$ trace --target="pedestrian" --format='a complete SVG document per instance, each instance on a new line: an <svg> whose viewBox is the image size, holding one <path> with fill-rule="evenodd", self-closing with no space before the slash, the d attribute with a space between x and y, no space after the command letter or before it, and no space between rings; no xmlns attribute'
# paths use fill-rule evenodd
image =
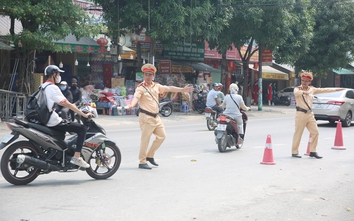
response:
<svg viewBox="0 0 354 221"><path fill-rule="evenodd" d="M267 91L267 97L269 107L271 104L272 106L273 92L272 83L271 82L268 86Z"/></svg>
<svg viewBox="0 0 354 221"><path fill-rule="evenodd" d="M217 98L220 104L222 104L225 97L224 93L222 91L223 86L220 82L218 85L218 89Z"/></svg>
<svg viewBox="0 0 354 221"><path fill-rule="evenodd" d="M71 92L68 87L68 85L66 81L61 81L59 85L59 87L62 93L71 104L73 101L73 97ZM60 113L60 117L63 119L69 120L69 117L68 119L70 109L68 107L60 106L62 105L57 105L56 112L59 113ZM70 119L73 120L73 118Z"/></svg>
<svg viewBox="0 0 354 221"><path fill-rule="evenodd" d="M44 91L46 95L47 101L47 106L50 111L55 104L57 104L66 107L72 110L78 114L86 118L95 116L91 113L85 114L74 105L67 100L60 90L55 84L61 83L61 78L60 73L65 71L59 69L56 65L50 65L45 68L44 73L46 78L46 82L41 85L42 88L47 87ZM48 122L46 126L51 128L57 130L68 132L74 132L78 134L74 156L70 159L70 163L77 165L84 168L88 168L91 166L86 162L85 162L81 156L81 151L86 134L86 126L74 122L70 122L62 119L55 111L53 111ZM46 85L51 84L48 86Z"/></svg>
<svg viewBox="0 0 354 221"><path fill-rule="evenodd" d="M166 135L164 126L158 114L159 112L159 104L158 99L160 94L167 92L177 92L188 93L193 91L194 87L188 85L183 88L179 87L162 85L158 83L153 82L154 77L155 79L156 67L151 64L144 64L141 69L143 73L143 82L139 84L135 92L131 104L126 108L130 109L135 106L139 103L140 108L139 121L141 132L142 130L141 139L139 157L139 163L138 168L143 169L152 169L147 163L147 161L153 165L158 166L154 159L154 155L157 150L161 145L165 139ZM149 149L148 148L150 138L153 133L156 137Z"/></svg>
<svg viewBox="0 0 354 221"><path fill-rule="evenodd" d="M213 89L209 91L209 92L207 96L206 106L216 111L218 116L218 114L223 112L223 108L220 105L222 104L219 101L217 96L218 92L218 83L213 83L212 85Z"/></svg>
<svg viewBox="0 0 354 221"><path fill-rule="evenodd" d="M343 88L317 88L310 85L313 78L312 73L308 72L303 72L305 73L301 73L301 85L294 88L294 94L296 102L295 132L294 132L292 144L292 157L301 158L299 154L298 156L298 151L303 131L305 126L311 135L310 157L314 157L318 159L323 158L317 154L316 149L318 141L318 137L319 133L316 121L314 117L314 114L311 109L313 101L314 94L329 92L340 91L345 89Z"/></svg>
<svg viewBox="0 0 354 221"><path fill-rule="evenodd" d="M236 144L240 144L243 142L244 134L243 125L242 114L240 108L246 111L251 110L249 109L251 108L246 106L243 99L241 95L237 94L239 89L237 85L238 84L232 83L229 87L229 93L231 94L227 94L222 105L225 109L223 113L224 114L230 116L236 120L238 129L239 139Z"/></svg>
<svg viewBox="0 0 354 221"><path fill-rule="evenodd" d="M73 104L74 104L78 107L80 104L82 100L82 93L79 87L78 86L78 82L76 78L72 78L71 83L70 91L71 91L73 98ZM70 111L72 121L74 121L74 117L75 115L73 111Z"/></svg>

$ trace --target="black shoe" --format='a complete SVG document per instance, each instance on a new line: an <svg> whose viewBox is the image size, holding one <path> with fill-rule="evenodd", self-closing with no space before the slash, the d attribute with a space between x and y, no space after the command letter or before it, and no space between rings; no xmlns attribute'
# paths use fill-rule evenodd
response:
<svg viewBox="0 0 354 221"><path fill-rule="evenodd" d="M147 164L139 164L139 168L142 169L153 169Z"/></svg>
<svg viewBox="0 0 354 221"><path fill-rule="evenodd" d="M297 154L292 154L292 157L298 158L302 158L303 157Z"/></svg>
<svg viewBox="0 0 354 221"><path fill-rule="evenodd" d="M154 158L148 158L147 156L146 160L151 163L151 164L155 166L159 166L154 160Z"/></svg>
<svg viewBox="0 0 354 221"><path fill-rule="evenodd" d="M319 159L323 158L316 153L318 152L310 152L310 156L309 154L310 157L314 157L318 159Z"/></svg>

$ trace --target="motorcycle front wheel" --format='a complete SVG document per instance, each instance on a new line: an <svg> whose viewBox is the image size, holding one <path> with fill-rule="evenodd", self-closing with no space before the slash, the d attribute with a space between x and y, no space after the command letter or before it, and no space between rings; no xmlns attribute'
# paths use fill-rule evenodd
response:
<svg viewBox="0 0 354 221"><path fill-rule="evenodd" d="M106 141L103 145L95 150L91 156L91 157L88 163L89 163L91 167L86 169L87 174L93 178L96 179L106 179L110 177L115 174L115 173L118 169L121 163L121 153L118 147L112 142Z"/></svg>
<svg viewBox="0 0 354 221"><path fill-rule="evenodd" d="M16 185L25 185L31 182L37 178L41 169L31 166L29 166L24 163L20 165L17 162L17 156L21 154L37 158L39 154L38 151L31 142L27 141L21 141L14 143L7 148L3 155L1 159L1 171L4 178L10 183Z"/></svg>
<svg viewBox="0 0 354 221"><path fill-rule="evenodd" d="M226 150L227 146L227 136L226 131L219 140L218 138L218 148L219 152L224 152Z"/></svg>
<svg viewBox="0 0 354 221"><path fill-rule="evenodd" d="M168 104L164 106L163 106L160 111L161 115L165 117L169 117L172 113L173 112L172 107L172 105Z"/></svg>

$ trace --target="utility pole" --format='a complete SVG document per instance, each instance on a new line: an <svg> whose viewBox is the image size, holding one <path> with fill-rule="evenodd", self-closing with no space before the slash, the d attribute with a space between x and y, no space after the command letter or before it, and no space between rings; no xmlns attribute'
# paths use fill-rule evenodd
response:
<svg viewBox="0 0 354 221"><path fill-rule="evenodd" d="M260 43L259 45L259 61L258 82L259 87L258 96L258 111L262 111L262 102L263 104L262 92L263 88L262 90L262 47Z"/></svg>

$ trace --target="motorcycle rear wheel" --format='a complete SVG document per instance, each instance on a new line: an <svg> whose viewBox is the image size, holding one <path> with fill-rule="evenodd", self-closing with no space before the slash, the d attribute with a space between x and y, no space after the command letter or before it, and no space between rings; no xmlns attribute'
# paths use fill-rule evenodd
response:
<svg viewBox="0 0 354 221"><path fill-rule="evenodd" d="M27 141L20 141L10 145L6 150L3 155L1 159L1 171L4 178L10 183L16 185L25 185L35 180L39 176L40 169L32 166L25 167L22 165L19 166L17 162L17 155L22 154L27 155L33 157L38 157L39 154L38 151L31 142Z"/></svg>
<svg viewBox="0 0 354 221"><path fill-rule="evenodd" d="M91 167L86 169L87 174L93 178L96 179L106 179L110 177L115 174L115 173L118 169L121 163L121 153L119 149L113 142L107 141L105 143L105 147L103 148L97 148L93 154L91 156L88 163L89 163Z"/></svg>
<svg viewBox="0 0 354 221"><path fill-rule="evenodd" d="M214 124L215 120L214 122L214 119L210 118L211 119L207 119L207 126L208 130L213 131L211 130L215 130L216 126Z"/></svg>
<svg viewBox="0 0 354 221"><path fill-rule="evenodd" d="M218 138L218 148L219 152L225 152L225 151L227 147L227 142L228 144L227 140L227 136L226 131L219 140Z"/></svg>

